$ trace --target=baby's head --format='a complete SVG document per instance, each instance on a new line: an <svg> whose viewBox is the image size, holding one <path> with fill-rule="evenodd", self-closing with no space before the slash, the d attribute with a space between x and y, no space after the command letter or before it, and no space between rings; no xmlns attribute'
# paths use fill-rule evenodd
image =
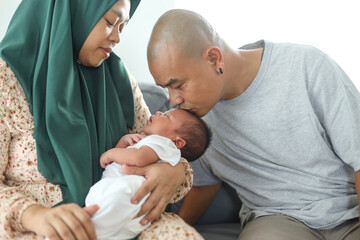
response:
<svg viewBox="0 0 360 240"><path fill-rule="evenodd" d="M173 109L164 113L158 112L155 115L151 116L144 128L144 133L147 135L155 134L166 137L172 140L181 152L181 155L189 161L193 161L200 157L205 151L209 145L212 135L210 130L204 121L193 113L180 109Z"/></svg>

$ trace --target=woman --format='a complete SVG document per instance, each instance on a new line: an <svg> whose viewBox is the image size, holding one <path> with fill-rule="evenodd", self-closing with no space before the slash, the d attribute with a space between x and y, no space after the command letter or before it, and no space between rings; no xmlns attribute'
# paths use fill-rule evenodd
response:
<svg viewBox="0 0 360 240"><path fill-rule="evenodd" d="M11 21L7 32L0 45L0 107L1 115L0 130L1 134L0 147L0 239L21 239L49 237L51 239L96 239L91 217L97 210L97 206L81 208L84 204L84 199L91 185L99 180L102 172L99 162L100 154L114 146L120 137L129 132L141 132L149 113L136 82L127 71L122 62L111 50L120 40L119 35L140 1L120 0L95 1L67 0L59 1L23 0ZM184 186L174 196L183 196L191 184L191 170L184 160L174 168L159 164L143 169L128 169L128 173L134 172L146 175L148 179L133 199L134 203L140 201L142 197L151 191L151 195L142 208L141 213L149 212L142 223L155 220L160 214L182 181ZM186 182L184 174L184 165L186 170Z"/></svg>

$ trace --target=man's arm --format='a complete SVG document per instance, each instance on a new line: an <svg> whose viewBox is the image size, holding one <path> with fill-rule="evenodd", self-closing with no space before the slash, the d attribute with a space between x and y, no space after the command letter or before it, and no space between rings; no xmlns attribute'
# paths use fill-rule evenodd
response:
<svg viewBox="0 0 360 240"><path fill-rule="evenodd" d="M358 198L359 210L359 215L360 213L360 171L357 171L355 174L355 181L357 193Z"/></svg>
<svg viewBox="0 0 360 240"><path fill-rule="evenodd" d="M157 155L153 149L147 146L143 146L139 149L133 148L114 148L109 150L102 154L100 161L101 167L105 167L112 162L116 162L122 164L126 164L128 165L141 167L149 165L149 164L157 162L159 159L158 155Z"/></svg>
<svg viewBox="0 0 360 240"><path fill-rule="evenodd" d="M184 199L183 203L179 211L178 215L186 222L191 225L194 225L204 213L210 205L219 189L222 183L220 183L211 186L193 187Z"/></svg>

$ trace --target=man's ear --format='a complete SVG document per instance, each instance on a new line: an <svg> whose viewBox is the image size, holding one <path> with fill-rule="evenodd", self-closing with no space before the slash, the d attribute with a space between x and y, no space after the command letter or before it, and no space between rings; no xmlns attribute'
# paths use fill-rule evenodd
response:
<svg viewBox="0 0 360 240"><path fill-rule="evenodd" d="M186 141L182 138L178 136L176 138L172 140L178 149L180 149L186 145Z"/></svg>
<svg viewBox="0 0 360 240"><path fill-rule="evenodd" d="M204 56L209 63L210 64L213 66L216 72L220 73L220 68L221 68L223 72L224 68L224 59L221 51L218 47L214 47L214 46L206 49L203 56Z"/></svg>

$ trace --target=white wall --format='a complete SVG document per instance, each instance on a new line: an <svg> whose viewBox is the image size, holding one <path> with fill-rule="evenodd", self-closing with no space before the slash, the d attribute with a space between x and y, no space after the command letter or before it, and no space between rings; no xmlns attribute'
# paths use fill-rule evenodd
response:
<svg viewBox="0 0 360 240"><path fill-rule="evenodd" d="M22 0L0 0L0 40L4 37L6 30L11 18L17 7L21 1Z"/></svg>
<svg viewBox="0 0 360 240"><path fill-rule="evenodd" d="M301 0L296 1L282 0L249 0L245 1L233 0L143 0L121 36L121 43L115 48L115 52L122 58L130 70L139 82L154 82L149 72L146 59L146 47L153 25L161 14L172 8L184 8L196 11L205 17L226 40L231 45L235 47L261 39L265 39L276 42L292 42L313 45L327 53L341 65L360 91L360 72L359 68L360 46L360 31L358 30L360 21L360 14L358 14L358 0ZM7 26L14 11L21 0L0 0L0 40L4 36Z"/></svg>

